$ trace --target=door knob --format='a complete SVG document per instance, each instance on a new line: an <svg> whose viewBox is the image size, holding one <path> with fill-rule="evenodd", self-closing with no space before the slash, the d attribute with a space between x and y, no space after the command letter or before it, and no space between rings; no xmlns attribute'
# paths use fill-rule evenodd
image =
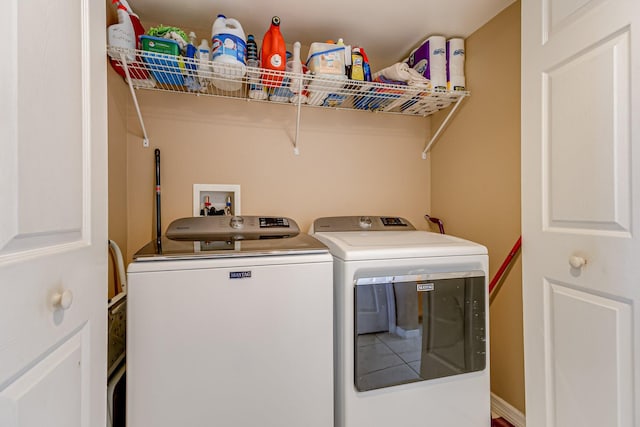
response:
<svg viewBox="0 0 640 427"><path fill-rule="evenodd" d="M569 260L569 264L574 268L579 269L586 265L587 261L585 258L578 256L573 255L575 256L570 256Z"/></svg>
<svg viewBox="0 0 640 427"><path fill-rule="evenodd" d="M52 301L54 308L61 308L62 310L66 310L70 308L72 304L73 300L73 293L68 289L61 292L58 292L53 296Z"/></svg>

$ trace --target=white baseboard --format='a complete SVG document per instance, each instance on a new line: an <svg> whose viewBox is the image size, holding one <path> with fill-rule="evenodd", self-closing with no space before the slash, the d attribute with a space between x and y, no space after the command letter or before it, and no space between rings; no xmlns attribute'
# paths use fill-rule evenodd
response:
<svg viewBox="0 0 640 427"><path fill-rule="evenodd" d="M504 400L498 396L491 392L491 407L492 413L498 416L503 418L508 421L516 427L526 427L526 422L524 414L519 411Z"/></svg>

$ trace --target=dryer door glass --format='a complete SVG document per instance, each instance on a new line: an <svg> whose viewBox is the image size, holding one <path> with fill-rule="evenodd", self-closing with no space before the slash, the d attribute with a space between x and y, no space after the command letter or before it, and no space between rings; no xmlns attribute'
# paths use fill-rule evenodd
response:
<svg viewBox="0 0 640 427"><path fill-rule="evenodd" d="M407 383L428 380L484 370L486 365L486 316L485 312L486 280L482 272L473 272L428 274L382 277L364 277L356 279L355 294L354 344L355 350L355 385L360 392Z"/></svg>

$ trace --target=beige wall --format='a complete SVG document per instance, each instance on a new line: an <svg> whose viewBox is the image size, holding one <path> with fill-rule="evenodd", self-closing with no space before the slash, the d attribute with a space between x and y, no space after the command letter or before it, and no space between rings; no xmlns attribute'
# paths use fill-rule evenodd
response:
<svg viewBox="0 0 640 427"><path fill-rule="evenodd" d="M420 155L429 131L429 120L424 118L311 108L302 108L299 141L300 156L294 155L292 142L295 131L296 110L293 106L145 91L139 91L138 96L152 147L142 148L140 128L133 109L129 109L128 132L128 195L129 217L128 247L130 256L154 236L154 148L161 149L162 213L163 231L172 219L192 215L192 184L240 184L242 213L290 216L306 231L314 219L321 216L359 214L402 215L423 229L428 227L422 216L429 211L429 161L422 160Z"/></svg>
<svg viewBox="0 0 640 427"><path fill-rule="evenodd" d="M466 40L466 73L471 95L462 105L455 117L431 151L432 167L432 215L444 220L446 232L476 241L488 246L492 278L520 235L520 2L516 2ZM520 411L524 412L524 392L521 281L521 263L518 257L491 306L490 315L492 391ZM439 113L431 120L434 132L444 116Z"/></svg>

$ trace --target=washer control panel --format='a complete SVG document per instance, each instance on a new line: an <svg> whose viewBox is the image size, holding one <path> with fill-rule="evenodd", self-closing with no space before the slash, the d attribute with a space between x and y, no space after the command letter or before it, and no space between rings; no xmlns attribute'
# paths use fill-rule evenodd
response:
<svg viewBox="0 0 640 427"><path fill-rule="evenodd" d="M365 216L350 216L328 217L319 218L314 221L313 228L313 232L331 232L354 231L412 231L416 229L409 221L401 217L375 216Z"/></svg>
<svg viewBox="0 0 640 427"><path fill-rule="evenodd" d="M385 227L407 227L408 221L404 220L403 218L395 217L380 217L380 219L382 223Z"/></svg>
<svg viewBox="0 0 640 427"><path fill-rule="evenodd" d="M290 226L289 219L282 217L259 217L259 226L261 229L270 228L289 228Z"/></svg>
<svg viewBox="0 0 640 427"><path fill-rule="evenodd" d="M254 240L268 238L279 238L292 237L299 234L299 228L295 221L289 218L281 217L259 216L205 216L199 217L180 218L172 222L167 229L166 237L173 240L206 241L213 241Z"/></svg>

